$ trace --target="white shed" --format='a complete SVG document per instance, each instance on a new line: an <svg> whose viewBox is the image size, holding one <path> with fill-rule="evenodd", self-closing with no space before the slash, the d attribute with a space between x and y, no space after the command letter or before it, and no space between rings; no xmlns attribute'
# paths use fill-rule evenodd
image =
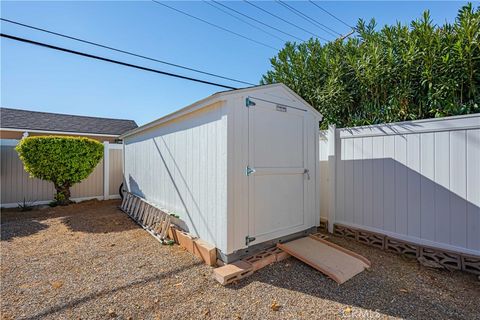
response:
<svg viewBox="0 0 480 320"><path fill-rule="evenodd" d="M120 137L124 140L124 177L129 191L149 201L157 204L168 212L177 214L184 223L187 231L216 246L220 258L229 263L248 253L277 241L287 240L304 234L320 224L318 128L323 116L285 85L273 84L217 93L166 116L131 131Z"/></svg>

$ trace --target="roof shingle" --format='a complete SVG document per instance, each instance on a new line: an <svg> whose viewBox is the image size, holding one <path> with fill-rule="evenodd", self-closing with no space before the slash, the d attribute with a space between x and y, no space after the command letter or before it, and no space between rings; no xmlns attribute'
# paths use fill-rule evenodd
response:
<svg viewBox="0 0 480 320"><path fill-rule="evenodd" d="M131 120L102 118L52 113L6 108L1 107L0 110L0 127L5 128L31 130L56 131L78 133L100 134L119 135L138 127L135 121Z"/></svg>

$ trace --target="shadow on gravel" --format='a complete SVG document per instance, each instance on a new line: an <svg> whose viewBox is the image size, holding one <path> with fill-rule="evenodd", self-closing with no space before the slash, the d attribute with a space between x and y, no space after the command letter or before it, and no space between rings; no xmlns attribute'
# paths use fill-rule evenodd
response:
<svg viewBox="0 0 480 320"><path fill-rule="evenodd" d="M22 237L26 237L37 233L48 228L48 225L47 225L35 220L20 220L18 221L2 222L1 227L1 241L9 241L15 238Z"/></svg>
<svg viewBox="0 0 480 320"><path fill-rule="evenodd" d="M92 300L100 298L116 292L128 289L134 287L139 286L143 286L148 283L159 281L165 278L173 276L178 273L188 270L203 264L202 262L198 262L192 264L167 271L154 276L140 279L132 282L125 285L109 289L104 290L90 294L80 298L73 299L72 301L49 308L31 317L24 319L30 320L43 318L61 311L66 309L73 308L77 306L88 302Z"/></svg>
<svg viewBox="0 0 480 320"><path fill-rule="evenodd" d="M90 211L92 212L79 213L62 217L62 221L67 227L67 228L73 232L98 233L103 233L122 232L139 228L134 221L133 221L124 213L119 210L115 210L112 214L107 214L100 212Z"/></svg>
<svg viewBox="0 0 480 320"><path fill-rule="evenodd" d="M376 256L377 262L372 255L372 269L359 274L345 283L340 285L309 266L293 258L266 267L229 288L237 290L254 282L262 282L268 285L280 288L303 293L318 298L337 302L347 305L379 312L385 315L405 318L438 319L442 318L459 319L471 319L472 315L464 307L480 298L474 275L457 272L453 273L419 267L416 260L408 259L397 256L388 258L387 262L382 262L382 257ZM363 317L359 314L352 314L355 317Z"/></svg>
<svg viewBox="0 0 480 320"><path fill-rule="evenodd" d="M138 228L138 226L125 214L116 208L121 204L119 200L100 201L96 200L92 200L66 206L40 209L25 212L21 212L14 210L7 210L2 212L1 221L1 240L9 240L15 237L26 237L48 228L48 220L59 219L71 232L99 233L122 232Z"/></svg>

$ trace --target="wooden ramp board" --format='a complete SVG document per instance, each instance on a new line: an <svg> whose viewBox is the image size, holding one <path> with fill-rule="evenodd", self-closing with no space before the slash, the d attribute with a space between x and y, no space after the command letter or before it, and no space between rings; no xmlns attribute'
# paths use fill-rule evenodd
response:
<svg viewBox="0 0 480 320"><path fill-rule="evenodd" d="M278 247L291 255L316 269L325 274L340 284L348 280L365 269L370 267L370 262L364 257L330 242L314 236L309 236L285 243L281 243L277 244Z"/></svg>

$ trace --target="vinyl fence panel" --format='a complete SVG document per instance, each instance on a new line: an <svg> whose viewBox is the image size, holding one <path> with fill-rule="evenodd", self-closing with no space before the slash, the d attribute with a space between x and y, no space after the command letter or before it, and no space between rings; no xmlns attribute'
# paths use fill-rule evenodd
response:
<svg viewBox="0 0 480 320"><path fill-rule="evenodd" d="M336 189L325 191L330 184L321 181L322 191L331 195L329 200L335 202L335 206L321 207L321 217L328 217L330 224L339 223L364 230L382 233L406 241L471 254L480 254L480 115L459 116L371 126L337 129L334 173ZM321 159L332 140L324 140L319 142ZM327 162L323 169L332 170ZM322 172L322 180L329 175Z"/></svg>
<svg viewBox="0 0 480 320"><path fill-rule="evenodd" d="M28 173L24 170L22 161L19 158L15 148L18 140L1 140L0 153L0 182L1 186L0 197L0 207L16 207L25 200L26 204L39 204L48 203L54 199L55 191L52 183L42 180L30 177ZM122 167L122 152L121 145L110 144L106 143L109 154L108 160L110 165L106 167L103 158L89 177L80 183L74 185L71 189L72 199L77 201L95 198L102 199L115 198L119 198L118 189L123 180ZM109 193L104 195L104 185L105 177L108 177L106 181L109 185ZM109 170L105 175L105 169Z"/></svg>

